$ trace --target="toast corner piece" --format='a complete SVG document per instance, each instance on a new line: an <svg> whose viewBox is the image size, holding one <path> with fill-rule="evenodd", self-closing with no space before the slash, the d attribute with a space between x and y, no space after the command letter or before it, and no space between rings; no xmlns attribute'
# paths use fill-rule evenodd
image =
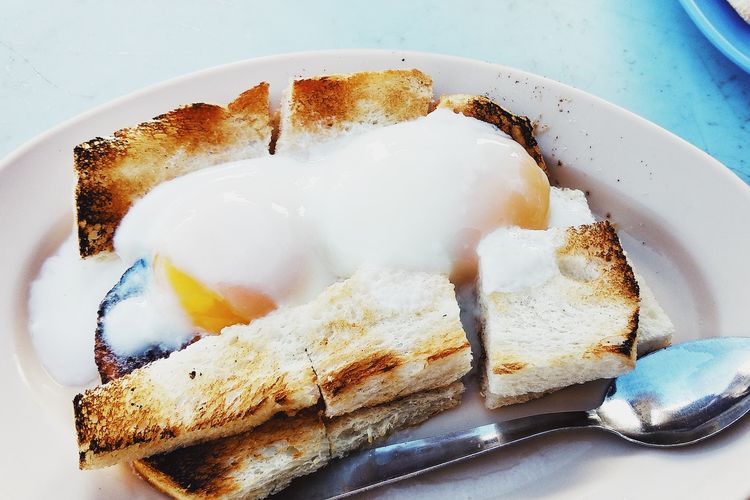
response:
<svg viewBox="0 0 750 500"><path fill-rule="evenodd" d="M675 331L674 325L657 300L653 292L642 275L636 273L636 278L639 286L640 304L638 328L638 334L637 353L639 357L654 351L671 345L673 335Z"/></svg>
<svg viewBox="0 0 750 500"><path fill-rule="evenodd" d="M320 324L307 343L308 351L326 407L326 417L332 417L393 400L411 394L447 385L459 379L471 369L471 348L461 324L453 286L445 276L415 272L363 269L347 280L333 285L314 301L313 307Z"/></svg>
<svg viewBox="0 0 750 500"><path fill-rule="evenodd" d="M490 281L485 275L492 253L484 250L480 257L480 285L479 298L482 311L483 339L486 355L483 385L486 406L491 409L536 398L564 387L597 379L615 377L635 367L639 306L639 288L613 228L607 221L572 228L547 230L560 237L554 255L556 269L552 275L540 285L512 291L497 291L484 284Z"/></svg>
<svg viewBox="0 0 750 500"><path fill-rule="evenodd" d="M280 132L276 150L283 153L302 153L310 144L323 142L350 133L393 124L414 119L428 114L433 95L431 78L417 69L390 70L362 72L347 74L337 74L293 80L285 91L281 105Z"/></svg>
<svg viewBox="0 0 750 500"><path fill-rule="evenodd" d="M294 329L297 317L292 309L273 313L250 324L225 328L221 335L205 337L183 349L103 385L88 390L74 398L74 410L81 469L90 469L108 466L243 432L259 425L280 413L291 415L316 404L320 397L314 372Z"/></svg>
<svg viewBox="0 0 750 500"><path fill-rule="evenodd" d="M325 421L326 430L330 444L331 458L340 458L361 447L370 445L386 437L395 431L420 424L435 415L459 405L465 388L462 382L458 381L443 387L410 395L398 400L373 407L361 409L351 413L330 419Z"/></svg>
<svg viewBox="0 0 750 500"><path fill-rule="evenodd" d="M461 94L441 96L437 104L437 108L444 108L494 125L521 145L544 172L549 173L540 148L534 136L534 128L531 122L527 117L511 113L487 97Z"/></svg>
<svg viewBox="0 0 750 500"><path fill-rule="evenodd" d="M330 459L330 450L325 428L316 409L304 411L293 417L280 416L246 433L134 461L132 465L136 472L148 482L162 492L175 498L193 499L228 498L258 499L267 497L287 487L294 478L311 473L326 465Z"/></svg>
<svg viewBox="0 0 750 500"><path fill-rule="evenodd" d="M189 499L226 498L263 498L278 492L287 487L293 478L311 473L327 464L330 459L343 457L353 451L383 438L397 430L416 425L433 416L459 405L464 386L460 381L447 386L411 395L398 400L358 411L329 420L321 420L317 408L304 410L294 417L279 416L248 432L218 440L135 461L132 466L145 480L161 491L173 497Z"/></svg>
<svg viewBox="0 0 750 500"><path fill-rule="evenodd" d="M199 169L224 162L256 157L268 154L272 133L268 84L264 82L244 92L227 106L198 103L181 107L134 127L118 130L109 138L98 137L74 147L73 159L76 178L75 196L76 216L80 256L84 258L113 249L113 237L117 226L132 204L160 183Z"/></svg>

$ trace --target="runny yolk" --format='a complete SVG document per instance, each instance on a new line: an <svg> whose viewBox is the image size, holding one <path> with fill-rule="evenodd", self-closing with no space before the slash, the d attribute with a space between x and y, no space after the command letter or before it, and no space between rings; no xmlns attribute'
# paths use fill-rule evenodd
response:
<svg viewBox="0 0 750 500"><path fill-rule="evenodd" d="M503 196L500 192L496 197L500 202L486 207L477 219L477 227L464 229L457 237L456 256L450 278L456 286L471 283L476 279L478 266L476 248L479 242L484 235L501 226L517 226L527 229L546 229L548 221L550 186L547 176L530 157L528 162L523 162L519 175L520 188ZM493 199L491 194L485 199Z"/></svg>
<svg viewBox="0 0 750 500"><path fill-rule="evenodd" d="M248 323L265 315L277 307L274 301L264 294L250 289L235 286L223 288L220 293L207 287L202 283L178 268L168 258L157 256L154 262L154 270L165 278L176 295L181 306L196 327L210 333L219 333L224 327L240 323Z"/></svg>

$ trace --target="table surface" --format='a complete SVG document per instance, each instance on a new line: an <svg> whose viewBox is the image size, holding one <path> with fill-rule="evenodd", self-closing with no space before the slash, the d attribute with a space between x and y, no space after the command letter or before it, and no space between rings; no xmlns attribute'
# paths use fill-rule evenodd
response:
<svg viewBox="0 0 750 500"><path fill-rule="evenodd" d="M691 22L677 0L635 0L615 2L607 0L469 1L350 1L318 0L314 2L216 0L212 1L150 0L106 1L4 0L0 29L0 157L58 123L95 106L142 87L203 68L252 57L303 50L345 48L393 48L445 53L495 62L540 74L585 90L643 116L708 152L750 184L750 77L715 49Z"/></svg>

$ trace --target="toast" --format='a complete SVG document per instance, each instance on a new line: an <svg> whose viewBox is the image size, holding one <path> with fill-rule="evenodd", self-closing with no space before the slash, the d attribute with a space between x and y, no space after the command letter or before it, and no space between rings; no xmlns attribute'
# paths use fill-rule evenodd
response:
<svg viewBox="0 0 750 500"><path fill-rule="evenodd" d="M542 153L534 136L533 124L526 116L516 115L506 110L496 103L486 97L460 94L443 96L438 100L437 107L449 109L462 114L494 125L522 146L544 172L549 173Z"/></svg>
<svg viewBox="0 0 750 500"><path fill-rule="evenodd" d="M220 336L208 336L181 350L101 386L86 391L74 398L75 420L79 447L80 467L84 469L107 466L242 432L261 424L277 413L293 414L316 403L320 397L315 377L297 333L298 316L296 308L277 311L246 326L227 327Z"/></svg>
<svg viewBox="0 0 750 500"><path fill-rule="evenodd" d="M553 185L550 189L549 218L548 221L548 228L564 228L592 224L596 222L595 218L589 207L585 192L575 189L555 187Z"/></svg>
<svg viewBox="0 0 750 500"><path fill-rule="evenodd" d="M307 351L315 371L326 408L326 416L331 417L349 413L360 408L387 402L405 395L446 385L462 377L471 369L471 349L461 323L453 286L445 276L418 272L386 271L363 269L347 280L331 286L310 304L311 314L319 320L319 326L306 337Z"/></svg>
<svg viewBox="0 0 750 500"><path fill-rule="evenodd" d="M429 76L415 69L405 70L391 70L330 75L293 80L285 92L281 103L279 135L275 152L283 154L304 155L310 147L346 135L353 134L372 128L385 126L425 116L429 111L432 98L432 81Z"/></svg>
<svg viewBox="0 0 750 500"><path fill-rule="evenodd" d="M271 126L268 83L261 83L244 92L225 107L210 104L198 103L178 108L135 127L118 130L109 138L97 137L74 148L74 168L77 180L75 191L75 203L80 256L84 258L113 249L113 235L119 223L133 203L158 184L196 170L228 161L257 157L268 154L271 137Z"/></svg>
<svg viewBox="0 0 750 500"><path fill-rule="evenodd" d="M445 387L408 396L400 400L357 411L337 418L322 420L316 410L306 410L294 417L279 416L246 433L135 461L132 466L143 477L161 491L175 498L186 499L232 498L243 499L263 498L285 488L293 478L311 473L328 463L329 459L342 457L363 446L372 444L395 430L419 424L434 414L458 406L464 384L456 382Z"/></svg>
<svg viewBox="0 0 750 500"><path fill-rule="evenodd" d="M330 459L330 448L324 424L315 409L304 411L293 417L279 416L248 432L198 445L180 449L133 462L133 468L153 486L174 498L183 499L208 499L212 498L245 499L263 498L287 487L293 478L313 472L328 463Z"/></svg>
<svg viewBox="0 0 750 500"><path fill-rule="evenodd" d="M443 387L413 394L395 401L360 410L324 421L332 458L340 458L362 447L371 445L397 430L417 425L437 414L455 407L459 405L464 388L463 384L457 381Z"/></svg>
<svg viewBox="0 0 750 500"><path fill-rule="evenodd" d="M638 286L612 226L607 221L594 224L565 229L556 228L545 231L532 231L513 228L496 230L480 242L479 300L482 318L482 333L486 356L483 383L486 407L491 408L526 401L563 387L596 379L613 377L632 369L635 365L639 302ZM517 264L507 256L524 252L536 256Z"/></svg>
<svg viewBox="0 0 750 500"><path fill-rule="evenodd" d="M639 287L640 303L639 313L637 351L638 356L642 356L646 354L671 345L675 327L657 300L652 290L648 285L645 279L635 271L635 276Z"/></svg>
<svg viewBox="0 0 750 500"><path fill-rule="evenodd" d="M633 267L639 288L640 303L637 339L637 355L641 356L653 351L670 345L675 331L675 327L658 302L653 292L642 275ZM585 194L580 190L552 187L550 191L550 212L549 227L566 227L593 224L595 219L588 205ZM628 258L628 262L632 268L633 263Z"/></svg>

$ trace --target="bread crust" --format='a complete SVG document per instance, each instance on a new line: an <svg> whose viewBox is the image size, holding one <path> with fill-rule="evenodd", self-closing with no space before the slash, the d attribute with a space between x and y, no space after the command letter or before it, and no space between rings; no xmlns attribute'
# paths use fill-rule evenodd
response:
<svg viewBox="0 0 750 500"><path fill-rule="evenodd" d="M345 281L332 285L310 304L312 315L319 318L320 325L308 335L307 348L326 407L326 417L332 417L348 413L364 407L374 406L409 394L447 385L465 375L471 368L471 347L461 324L453 286L445 276L424 273L384 270L362 269ZM398 301L399 293L405 293L404 300ZM401 302L399 307L392 305Z"/></svg>
<svg viewBox="0 0 750 500"><path fill-rule="evenodd" d="M174 498L189 499L232 498L263 498L286 487L295 476L312 472L328 463L330 451L325 428L317 409L309 409L293 417L278 416L255 429L245 433L134 461L132 465L136 472L153 486ZM279 455L284 455L283 462L259 475L254 469L266 467L265 463L279 460Z"/></svg>
<svg viewBox="0 0 750 500"><path fill-rule="evenodd" d="M301 137L312 136L318 141L332 138L359 128L381 127L425 116L429 111L432 98L432 78L416 69L406 69L338 74L294 80L287 91L281 107L281 129L278 144L279 151L291 149L298 143L307 144Z"/></svg>
<svg viewBox="0 0 750 500"><path fill-rule="evenodd" d="M74 168L77 179L75 197L79 251L82 258L113 249L112 239L117 226L132 204L158 184L189 172L227 161L254 157L267 154L271 138L269 88L268 83L260 83L240 95L226 107L211 104L195 103L175 109L137 126L116 131L111 138L98 137L74 147Z"/></svg>
<svg viewBox="0 0 750 500"><path fill-rule="evenodd" d="M614 227L607 220L594 224L568 228L566 245L558 250L558 255L572 256L577 255L600 259L609 264L601 268L603 272L599 279L595 280L594 294L605 297L626 301L631 307L632 312L628 320L626 331L622 332L625 338L619 345L604 344L591 347L587 354L597 357L607 353L615 354L625 357L634 365L637 352L635 348L637 337L639 314L639 286L634 273L625 255Z"/></svg>
<svg viewBox="0 0 750 500"><path fill-rule="evenodd" d="M437 107L450 109L457 113L463 114L494 125L522 146L544 172L549 173L540 148L534 136L534 129L532 123L526 116L516 115L506 110L493 101L486 97L460 94L443 96L438 100Z"/></svg>

